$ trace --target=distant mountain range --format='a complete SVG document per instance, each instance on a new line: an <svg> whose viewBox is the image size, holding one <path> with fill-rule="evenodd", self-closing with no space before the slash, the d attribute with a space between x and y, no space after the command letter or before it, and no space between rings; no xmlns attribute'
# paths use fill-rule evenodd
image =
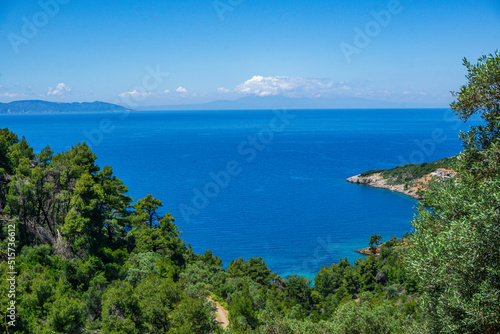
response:
<svg viewBox="0 0 500 334"><path fill-rule="evenodd" d="M225 100L219 100L211 102L198 104L165 105L157 106L142 106L134 108L141 111L169 111L176 110L180 111L195 110L241 110L264 109L368 109L391 108L432 108L436 105L417 105L413 104L409 106L399 103L348 97L336 98L293 98L281 96L270 96L264 97L252 96L248 96L233 101ZM25 100L6 103L0 103L0 114L13 113L72 113L95 112L123 112L131 109L118 105L97 101L93 102L73 103L61 103L38 100Z"/></svg>
<svg viewBox="0 0 500 334"><path fill-rule="evenodd" d="M71 103L61 103L38 100L24 100L22 101L15 101L8 103L0 103L0 114L11 113L55 113L102 112L112 111L117 112L131 110L119 105L96 101L95 102Z"/></svg>
<svg viewBox="0 0 500 334"><path fill-rule="evenodd" d="M166 110L240 110L263 109L351 109L402 108L407 108L405 104L382 101L348 97L330 98L293 98L281 96L270 96L264 97L252 96L248 96L233 101L221 100L206 103L198 104L168 105L160 106L145 106L137 107L138 110L149 110L153 111ZM435 107L430 105L413 106L412 107L424 108Z"/></svg>

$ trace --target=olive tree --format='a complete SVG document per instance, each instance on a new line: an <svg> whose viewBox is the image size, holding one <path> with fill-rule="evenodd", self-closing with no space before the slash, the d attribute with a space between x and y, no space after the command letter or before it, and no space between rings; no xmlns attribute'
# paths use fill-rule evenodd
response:
<svg viewBox="0 0 500 334"><path fill-rule="evenodd" d="M422 311L434 332L500 333L500 250L498 246L500 242L500 53L480 57L476 65L463 60L468 71L466 84L454 95L457 100L450 105L461 120L467 120L474 114L480 115L483 120L481 125L472 127L470 131L461 134L464 144L464 150L459 154L457 166L458 177L432 186L418 207L418 212L413 222L414 232L410 240L412 245L408 251L407 260L408 268L416 274L422 294Z"/></svg>

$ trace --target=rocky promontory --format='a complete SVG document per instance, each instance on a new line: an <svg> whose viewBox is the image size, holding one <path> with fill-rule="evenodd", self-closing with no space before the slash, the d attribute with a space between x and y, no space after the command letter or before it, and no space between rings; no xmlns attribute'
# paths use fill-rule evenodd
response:
<svg viewBox="0 0 500 334"><path fill-rule="evenodd" d="M378 188L386 189L400 193L404 194L418 200L422 199L418 192L421 188L420 184L417 182L418 185L396 184L392 184L391 179L389 178L384 178L381 173L375 173L368 176L363 177L361 174L348 178L347 181L353 183L366 185Z"/></svg>
<svg viewBox="0 0 500 334"><path fill-rule="evenodd" d="M353 251L361 254L367 256L371 255L378 256L380 255L380 247L377 247L373 249L369 247L361 249L355 250Z"/></svg>
<svg viewBox="0 0 500 334"><path fill-rule="evenodd" d="M409 164L395 167L390 169L374 170L367 171L361 174L356 175L347 179L348 182L370 186L385 189L404 194L418 200L422 199L423 192L428 188L430 182L438 181L438 182L453 178L457 175L453 168L458 157L454 156L436 161L418 164Z"/></svg>

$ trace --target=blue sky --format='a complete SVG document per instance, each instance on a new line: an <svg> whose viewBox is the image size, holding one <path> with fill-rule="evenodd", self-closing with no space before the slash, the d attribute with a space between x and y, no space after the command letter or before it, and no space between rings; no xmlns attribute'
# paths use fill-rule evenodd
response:
<svg viewBox="0 0 500 334"><path fill-rule="evenodd" d="M341 1L274 1L252 0L132 1L21 0L13 1L7 0L0 3L0 103L23 99L40 99L54 101L100 101L139 105L163 105L197 103L223 99L231 100L250 95L261 96L280 95L292 97L356 97L402 103L409 106L446 106L452 99L449 91L458 89L465 81L465 69L462 65L463 56L475 61L480 55L500 49L500 2L496 0L469 1L391 0Z"/></svg>

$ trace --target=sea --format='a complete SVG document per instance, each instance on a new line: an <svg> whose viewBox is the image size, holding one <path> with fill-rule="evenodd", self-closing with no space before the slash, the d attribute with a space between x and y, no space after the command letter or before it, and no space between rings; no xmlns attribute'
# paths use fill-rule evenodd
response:
<svg viewBox="0 0 500 334"><path fill-rule="evenodd" d="M96 113L88 114L24 114L0 115L0 128L6 127L27 139L37 153L48 144L55 152L61 152L80 142L87 142L98 158L97 164L112 166L116 176L128 186L130 195L136 200L152 193L163 202L162 213L170 212L176 219L176 224L183 233L182 237L198 254L208 250L222 259L226 268L233 259L262 257L270 269L283 277L294 274L313 279L321 268L346 258L352 263L362 256L353 250L367 247L371 234L378 233L386 240L412 230L411 222L417 201L406 196L386 190L348 183L345 179L368 170L390 168L403 164L428 162L455 155L461 150L460 131L466 131L473 122L465 123L458 120L451 109L375 109L291 110L273 110L173 111Z"/></svg>

